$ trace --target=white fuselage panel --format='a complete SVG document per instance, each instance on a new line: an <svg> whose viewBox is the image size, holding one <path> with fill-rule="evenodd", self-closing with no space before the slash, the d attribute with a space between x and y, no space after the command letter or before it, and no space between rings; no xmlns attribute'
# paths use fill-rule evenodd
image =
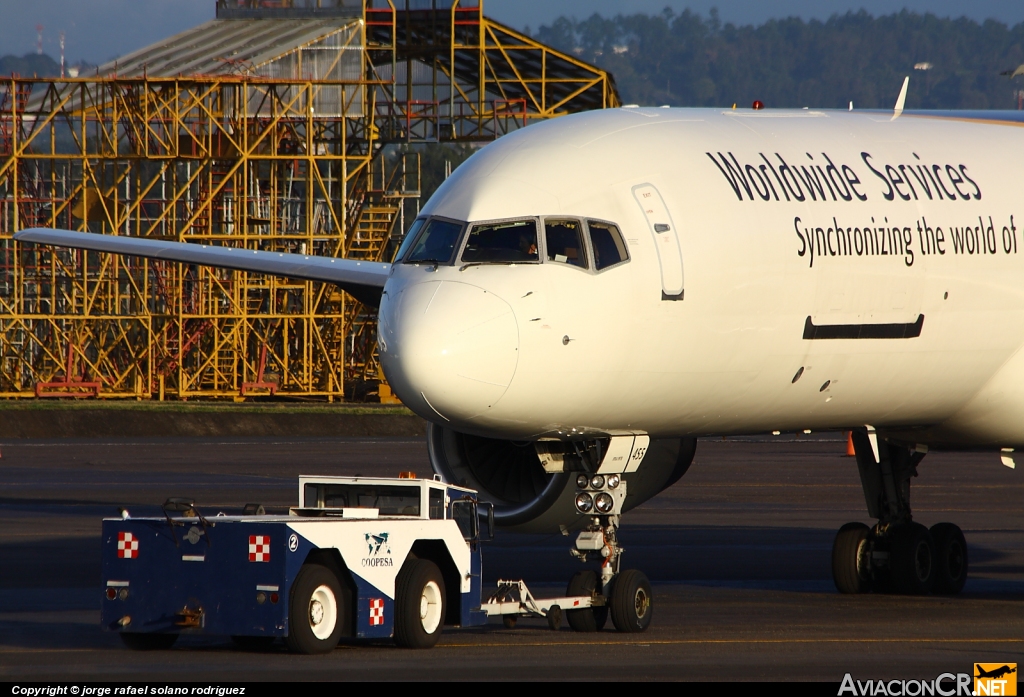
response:
<svg viewBox="0 0 1024 697"><path fill-rule="evenodd" d="M625 236L631 261L597 273L563 264L395 265L381 308L382 360L387 377L402 400L424 418L479 435L523 439L554 434L636 432L656 437L849 427L920 428L934 442L1024 446L1024 278L1024 207L1020 193L1024 127L876 113L621 109L573 116L531 126L487 146L456 171L422 212L467 222L531 216L571 216L615 222Z"/></svg>

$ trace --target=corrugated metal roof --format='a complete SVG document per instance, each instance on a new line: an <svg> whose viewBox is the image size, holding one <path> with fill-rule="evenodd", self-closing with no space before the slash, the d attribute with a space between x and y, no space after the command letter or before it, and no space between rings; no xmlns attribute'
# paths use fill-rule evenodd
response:
<svg viewBox="0 0 1024 697"><path fill-rule="evenodd" d="M98 70L100 75L171 77L182 75L218 75L251 73L254 69L301 47L347 27L355 28L361 20L341 17L309 19L215 19L100 66ZM357 38L354 48L359 46Z"/></svg>

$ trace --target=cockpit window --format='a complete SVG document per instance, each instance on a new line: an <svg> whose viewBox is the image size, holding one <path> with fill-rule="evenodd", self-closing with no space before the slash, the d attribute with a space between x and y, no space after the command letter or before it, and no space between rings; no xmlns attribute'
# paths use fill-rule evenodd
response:
<svg viewBox="0 0 1024 697"><path fill-rule="evenodd" d="M537 228L535 220L519 220L506 222L475 225L469 233L461 261L467 263L514 263L539 261L537 246Z"/></svg>
<svg viewBox="0 0 1024 697"><path fill-rule="evenodd" d="M618 229L615 225L596 221L588 221L592 246L595 258L595 266L598 271L628 260L628 255L625 244Z"/></svg>
<svg viewBox="0 0 1024 697"><path fill-rule="evenodd" d="M588 269L586 250L583 239L582 228L580 221L572 219L545 219L545 228L548 260L572 265Z"/></svg>
<svg viewBox="0 0 1024 697"><path fill-rule="evenodd" d="M404 238L400 247L395 256L395 261L401 261L408 252L416 238L423 225L427 219L420 218L415 220Z"/></svg>
<svg viewBox="0 0 1024 697"><path fill-rule="evenodd" d="M410 231L399 253L399 259L405 263L425 262L448 263L451 259L463 227L460 223L434 218L429 220L415 236L416 229L415 225Z"/></svg>

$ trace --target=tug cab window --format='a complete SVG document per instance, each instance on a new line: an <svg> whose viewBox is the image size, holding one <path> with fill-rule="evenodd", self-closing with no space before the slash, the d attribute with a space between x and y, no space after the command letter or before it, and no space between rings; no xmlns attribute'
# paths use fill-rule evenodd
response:
<svg viewBox="0 0 1024 697"><path fill-rule="evenodd" d="M442 489L430 487L429 492L428 504L429 510L429 518L433 520L445 518L445 491Z"/></svg>
<svg viewBox="0 0 1024 697"><path fill-rule="evenodd" d="M381 516L398 515L419 516L421 508L420 497L422 489L418 486L360 485L318 485L316 495L311 496L308 484L305 496L305 506L309 506L315 501L322 501L322 508L377 508Z"/></svg>
<svg viewBox="0 0 1024 697"><path fill-rule="evenodd" d="M588 221L588 225L595 259L595 267L598 271L628 260L628 255L624 241L618 228L613 224L594 221Z"/></svg>
<svg viewBox="0 0 1024 697"><path fill-rule="evenodd" d="M397 259L405 263L450 263L463 226L462 224L435 218L430 220L423 224L421 220L417 220L410 230L397 255Z"/></svg>
<svg viewBox="0 0 1024 697"><path fill-rule="evenodd" d="M582 225L579 220L567 219L546 219L545 224L545 236L547 248L547 260L556 262L568 264L582 268L588 268L586 250L583 238Z"/></svg>
<svg viewBox="0 0 1024 697"><path fill-rule="evenodd" d="M538 262L537 226L535 220L522 220L475 225L470 232L461 259L463 263L507 263Z"/></svg>
<svg viewBox="0 0 1024 697"><path fill-rule="evenodd" d="M451 505L451 518L455 520L463 536L466 540L474 540L478 538L479 534L479 524L477 516L477 505L475 501L468 499L453 501Z"/></svg>
<svg viewBox="0 0 1024 697"><path fill-rule="evenodd" d="M318 496L321 488L314 484L307 483L304 487L302 506L309 508L314 508L321 507Z"/></svg>

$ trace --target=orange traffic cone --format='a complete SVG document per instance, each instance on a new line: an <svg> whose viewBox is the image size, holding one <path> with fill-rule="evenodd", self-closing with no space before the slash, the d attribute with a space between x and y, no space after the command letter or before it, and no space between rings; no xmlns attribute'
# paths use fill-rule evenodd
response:
<svg viewBox="0 0 1024 697"><path fill-rule="evenodd" d="M847 431L847 439L846 456L852 457L856 455L853 442L852 435L852 431Z"/></svg>

